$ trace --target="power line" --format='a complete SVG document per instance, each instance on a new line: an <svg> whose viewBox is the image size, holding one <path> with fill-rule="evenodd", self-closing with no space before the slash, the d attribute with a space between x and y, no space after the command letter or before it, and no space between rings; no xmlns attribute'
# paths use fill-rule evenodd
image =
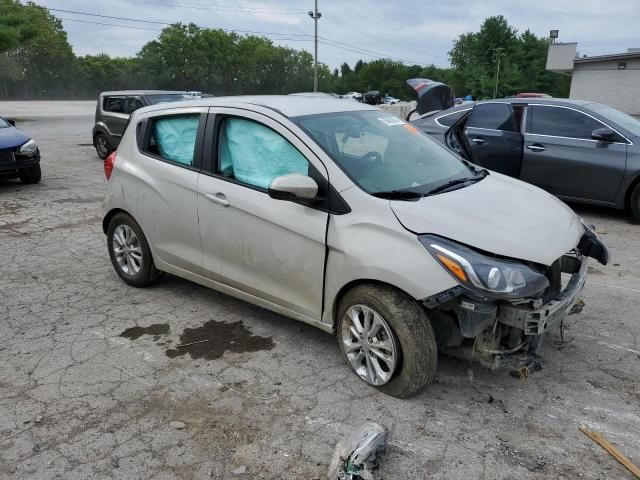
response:
<svg viewBox="0 0 640 480"><path fill-rule="evenodd" d="M279 15L297 15L306 14L305 9L278 9L266 7L246 7L238 6L234 7L229 5L219 6L214 6L198 4L189 4L170 0L171 3L164 3L148 0L126 0L133 3L156 5L172 7L179 7L200 10L205 10L242 13L259 14L271 13Z"/></svg>
<svg viewBox="0 0 640 480"><path fill-rule="evenodd" d="M74 14L94 17L135 22L168 26L174 25L175 23L164 22L124 17L114 16L92 13L69 10L51 8L47 8L51 11ZM305 34L284 33L274 32L253 31L247 30L230 29L219 27L204 27L209 28L232 32L267 35L283 35L295 37L312 37L311 35Z"/></svg>
<svg viewBox="0 0 640 480"><path fill-rule="evenodd" d="M318 37L320 43L339 49L372 57L396 59L405 63L412 63L420 65L426 64L411 61L404 59L388 55L383 53L365 49L352 45L339 42L323 37ZM172 23L149 20L107 15L63 9L49 8L51 11L115 20L119 20L149 24L167 26L173 25ZM255 31L231 29L216 27L203 27L206 28L213 28L230 32L242 33L268 36L274 35L279 37L271 40L295 40L291 37L302 39L298 41L311 41L311 35L303 34L273 32ZM125 27L124 25L112 24L105 23L102 25L111 26L120 26ZM87 20L78 23L91 23ZM93 23L100 24L98 21Z"/></svg>

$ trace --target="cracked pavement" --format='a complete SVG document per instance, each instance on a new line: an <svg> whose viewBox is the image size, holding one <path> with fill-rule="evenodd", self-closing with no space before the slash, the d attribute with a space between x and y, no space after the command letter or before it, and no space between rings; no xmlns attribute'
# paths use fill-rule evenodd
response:
<svg viewBox="0 0 640 480"><path fill-rule="evenodd" d="M127 288L110 265L101 224L101 205L105 184L102 164L90 145L94 102L0 102L2 115L17 117L19 126L34 136L42 151L43 183L26 187L15 180L0 180L0 479L77 479L324 478L336 443L351 428L369 418L390 429L388 450L378 478L489 479L631 479L631 474L577 429L582 423L601 433L640 466L640 323L637 316L640 297L640 228L619 211L573 206L579 213L596 226L613 253L613 263L605 267L592 262L583 298L587 304L583 313L566 319L563 344L557 331L546 334L542 371L521 380L441 355L436 382L414 400L398 400L379 393L357 379L340 357L336 340L326 333L169 275L150 289ZM184 329L208 328L214 340L228 343L223 355L209 358L190 354L167 356L167 350L178 348ZM120 336L125 330L138 326L140 335ZM247 348L249 336L264 337ZM218 322L242 324L217 329ZM243 475L231 472L245 465Z"/></svg>

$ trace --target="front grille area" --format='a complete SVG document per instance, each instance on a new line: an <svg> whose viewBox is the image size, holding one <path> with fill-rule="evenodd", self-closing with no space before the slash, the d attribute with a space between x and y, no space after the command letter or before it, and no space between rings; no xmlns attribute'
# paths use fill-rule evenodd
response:
<svg viewBox="0 0 640 480"><path fill-rule="evenodd" d="M0 150L0 164L5 164L14 163L15 161L14 156L14 152L10 150Z"/></svg>

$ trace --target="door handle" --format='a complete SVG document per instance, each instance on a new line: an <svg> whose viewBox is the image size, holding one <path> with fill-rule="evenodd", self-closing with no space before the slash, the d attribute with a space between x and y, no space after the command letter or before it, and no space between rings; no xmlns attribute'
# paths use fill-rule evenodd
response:
<svg viewBox="0 0 640 480"><path fill-rule="evenodd" d="M532 144L534 145L527 145L526 148L534 152L541 152L546 150L546 147L536 144Z"/></svg>
<svg viewBox="0 0 640 480"><path fill-rule="evenodd" d="M206 199L220 206L225 206L223 207L229 206L229 202L224 194L220 193L215 193L217 194L206 194L204 195Z"/></svg>
<svg viewBox="0 0 640 480"><path fill-rule="evenodd" d="M477 143L475 144L482 145L486 143L486 141L484 139L480 138L472 138L472 142Z"/></svg>

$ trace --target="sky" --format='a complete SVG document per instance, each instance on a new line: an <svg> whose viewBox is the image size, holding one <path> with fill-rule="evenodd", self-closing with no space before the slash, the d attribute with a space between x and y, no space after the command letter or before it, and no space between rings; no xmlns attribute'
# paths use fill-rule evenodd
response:
<svg viewBox="0 0 640 480"><path fill-rule="evenodd" d="M595 55L624 52L630 47L640 48L640 0L421 0L318 0L318 9L322 16L318 22L319 60L334 68L347 61L352 67L358 59L394 58L412 64L449 66L448 53L454 40L461 34L478 30L485 17L501 14L521 32L528 29L540 36L547 36L550 29L559 29L559 42L578 42L579 54ZM62 20L76 55L106 53L112 56L133 56L147 42L154 39L166 23L191 22L203 27L220 28L239 31L263 32L277 44L313 52L314 21L306 13L313 8L313 0L34 0L38 4L57 10L51 12ZM84 15L72 12L98 14L104 17ZM110 25L101 25L85 22L97 22Z"/></svg>

